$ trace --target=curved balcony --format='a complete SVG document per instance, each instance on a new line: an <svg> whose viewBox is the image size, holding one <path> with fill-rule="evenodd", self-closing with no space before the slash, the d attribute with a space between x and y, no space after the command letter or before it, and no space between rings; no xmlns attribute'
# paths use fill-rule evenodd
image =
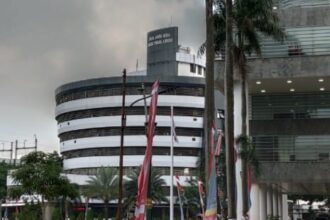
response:
<svg viewBox="0 0 330 220"><path fill-rule="evenodd" d="M103 156L101 157L87 157L75 158L64 160L63 164L64 170L84 168L107 167L119 167L119 156ZM197 164L198 157L186 156L174 156L174 167L196 168ZM137 167L141 166L143 162L144 156L124 156L123 163L123 167ZM152 166L157 167L170 167L171 163L171 156L153 156L152 161Z"/></svg>
<svg viewBox="0 0 330 220"><path fill-rule="evenodd" d="M82 99L75 100L63 103L57 106L56 105L55 115L57 116L64 113L68 112L81 110L88 109L102 108L111 107L117 107L122 105L122 96L109 96L105 97L98 97ZM168 106L168 107L172 106L183 107L200 108L204 108L204 97L185 96L161 95L158 98L158 106ZM130 96L126 96L126 106L128 106L136 100L141 98L141 95L132 95ZM134 106L143 106L144 102L140 101ZM147 105L149 105L150 99L147 99Z"/></svg>
<svg viewBox="0 0 330 220"><path fill-rule="evenodd" d="M63 122L58 125L58 134L62 134L62 133L76 130L93 128L112 127L121 127L121 116L109 116L107 117L100 117L80 119ZM174 119L176 127L191 128L203 128L203 118L199 117L175 116ZM145 116L139 115L141 116L127 116L126 123L127 128L131 126L134 127L143 127L145 123ZM162 127L171 127L171 120L170 116L157 116L156 119L157 126Z"/></svg>
<svg viewBox="0 0 330 220"><path fill-rule="evenodd" d="M120 146L120 136L108 136L104 137L96 137L84 138L73 140L65 141L60 143L61 152L64 152L74 150L93 148L99 148L116 147ZM194 137L178 136L179 142L175 142L173 146L177 147L202 148L202 137ZM139 146L144 147L146 146L146 135L131 135L129 136L125 136L124 141L124 146L128 146L139 147ZM171 146L171 136L154 136L153 146L159 147L166 146Z"/></svg>

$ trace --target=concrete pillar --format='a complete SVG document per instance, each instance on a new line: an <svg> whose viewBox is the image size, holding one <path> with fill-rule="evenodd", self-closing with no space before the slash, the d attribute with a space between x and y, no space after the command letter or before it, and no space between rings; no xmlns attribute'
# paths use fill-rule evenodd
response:
<svg viewBox="0 0 330 220"><path fill-rule="evenodd" d="M289 220L288 218L289 214L288 205L288 198L287 194L283 194L282 197L282 214L283 218L281 219L285 220Z"/></svg>
<svg viewBox="0 0 330 220"><path fill-rule="evenodd" d="M272 200L273 191L271 186L268 186L267 189L267 216L272 216L273 214L273 198Z"/></svg>
<svg viewBox="0 0 330 220"><path fill-rule="evenodd" d="M278 201L277 190L275 189L274 188L272 197L273 201L273 216L278 216Z"/></svg>
<svg viewBox="0 0 330 220"><path fill-rule="evenodd" d="M234 84L234 101L235 99L234 106L234 136L235 138L241 135L242 130L242 126L241 107L242 106L241 99L242 101L241 92L241 87L240 82L235 81ZM236 172L236 190L237 188L236 205L237 219L245 219L243 218L242 195L242 177L241 179L242 173L242 165L241 160L238 156L237 159L235 166Z"/></svg>
<svg viewBox="0 0 330 220"><path fill-rule="evenodd" d="M260 210L259 195L260 189L258 184L252 184L251 192L250 197L251 195L251 204L252 202L250 209L249 215L251 220L259 220L260 218Z"/></svg>
<svg viewBox="0 0 330 220"><path fill-rule="evenodd" d="M266 186L264 185L260 185L259 196L259 207L260 211L259 216L260 216L260 220L267 220L267 193Z"/></svg>
<svg viewBox="0 0 330 220"><path fill-rule="evenodd" d="M278 192L278 215L280 216L280 220L283 220L282 204L282 193L280 192Z"/></svg>

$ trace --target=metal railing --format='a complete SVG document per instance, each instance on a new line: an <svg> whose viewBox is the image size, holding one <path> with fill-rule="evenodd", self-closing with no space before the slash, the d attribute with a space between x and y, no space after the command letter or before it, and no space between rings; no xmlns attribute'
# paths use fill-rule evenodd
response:
<svg viewBox="0 0 330 220"><path fill-rule="evenodd" d="M330 26L324 26L322 27L310 27L290 28L286 28L286 32L287 36L284 42L277 42L270 38L269 37L261 36L261 50L263 58L282 57L290 57L318 55L330 55ZM248 58L257 58L256 54L251 54Z"/></svg>
<svg viewBox="0 0 330 220"><path fill-rule="evenodd" d="M309 161L330 162L330 136L257 136L253 138L253 142L256 148L256 155L259 161L284 162Z"/></svg>
<svg viewBox="0 0 330 220"><path fill-rule="evenodd" d="M279 0L279 7L283 9L289 8L292 7L304 7L302 8L316 7L329 6L330 4L330 0Z"/></svg>
<svg viewBox="0 0 330 220"><path fill-rule="evenodd" d="M251 96L250 112L251 112L250 118L253 120L261 120L284 119L299 119L322 118L330 118L330 93L315 94L311 93L302 94L279 95L257 96Z"/></svg>

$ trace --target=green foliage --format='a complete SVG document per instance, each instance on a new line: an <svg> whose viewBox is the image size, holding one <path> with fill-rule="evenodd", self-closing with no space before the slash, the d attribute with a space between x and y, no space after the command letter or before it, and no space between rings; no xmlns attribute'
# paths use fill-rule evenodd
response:
<svg viewBox="0 0 330 220"><path fill-rule="evenodd" d="M53 211L52 216L52 220L61 220L61 214L59 208L55 208Z"/></svg>
<svg viewBox="0 0 330 220"><path fill-rule="evenodd" d="M41 212L41 208L40 204L34 204L26 203L25 206L22 207L21 210L18 215L18 219L21 220L41 220L42 218Z"/></svg>
<svg viewBox="0 0 330 220"><path fill-rule="evenodd" d="M84 213L79 213L76 219L77 220L84 220Z"/></svg>
<svg viewBox="0 0 330 220"><path fill-rule="evenodd" d="M104 214L103 213L99 213L97 217L98 220L103 220L104 218Z"/></svg>
<svg viewBox="0 0 330 220"><path fill-rule="evenodd" d="M24 165L19 168L12 173L12 177L14 181L18 186L11 191L12 197L17 197L22 194L35 195L42 195L43 199L52 200L56 199L61 196L68 197L76 197L78 194L77 187L69 182L68 178L61 176L62 166L62 159L56 152L47 154L43 152L32 152L22 158L21 161Z"/></svg>
<svg viewBox="0 0 330 220"><path fill-rule="evenodd" d="M165 190L163 186L165 186L165 182L161 177L161 176L156 170L152 169L151 168L151 173L149 185L149 189L151 194L151 198L154 203L168 202ZM128 179L125 183L124 198L124 209L127 211L133 208L136 200L137 192L137 182L139 174L139 170L135 169L132 173L128 174Z"/></svg>
<svg viewBox="0 0 330 220"><path fill-rule="evenodd" d="M118 190L118 181L117 170L113 168L109 167L101 167L98 171L97 175L95 177L91 177L87 182L88 186L87 184L86 191L83 193L91 197L99 198L105 201L109 201L110 199L114 199L117 194Z"/></svg>
<svg viewBox="0 0 330 220"><path fill-rule="evenodd" d="M192 214L191 216L195 216L196 214L200 212L200 200L199 196L197 180L191 178L186 181L190 184L189 185L184 187L183 204L186 206L187 210L188 208L187 213Z"/></svg>
<svg viewBox="0 0 330 220"><path fill-rule="evenodd" d="M93 220L94 218L94 213L92 209L89 209L87 212L87 220Z"/></svg>
<svg viewBox="0 0 330 220"><path fill-rule="evenodd" d="M90 177L90 178L87 182L86 190L85 190L84 194L89 197L93 197L98 198L103 200L105 204L105 215L108 219L108 211L109 201L112 199L116 198L118 191L118 178L117 171L115 168L109 167L101 167L98 171L97 175L94 177Z"/></svg>
<svg viewBox="0 0 330 220"><path fill-rule="evenodd" d="M70 214L69 218L71 219L69 220L76 220L76 216L74 214Z"/></svg>
<svg viewBox="0 0 330 220"><path fill-rule="evenodd" d="M14 168L14 166L6 163L5 162L1 162L0 165L0 199L5 198L7 194L7 190L6 183L8 172L9 170Z"/></svg>
<svg viewBox="0 0 330 220"><path fill-rule="evenodd" d="M237 146L238 144L240 147L240 154L241 158L247 161L248 165L252 166L254 171L254 173L257 177L260 173L259 162L256 155L256 150L254 145L251 139L251 137L242 135L236 139Z"/></svg>

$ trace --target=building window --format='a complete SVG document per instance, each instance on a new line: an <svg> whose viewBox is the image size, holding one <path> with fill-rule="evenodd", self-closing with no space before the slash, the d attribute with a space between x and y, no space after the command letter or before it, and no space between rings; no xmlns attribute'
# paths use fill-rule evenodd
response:
<svg viewBox="0 0 330 220"><path fill-rule="evenodd" d="M196 73L196 65L194 64L190 64L190 72L195 73Z"/></svg>
<svg viewBox="0 0 330 220"><path fill-rule="evenodd" d="M202 75L202 67L200 66L198 66L198 75Z"/></svg>

